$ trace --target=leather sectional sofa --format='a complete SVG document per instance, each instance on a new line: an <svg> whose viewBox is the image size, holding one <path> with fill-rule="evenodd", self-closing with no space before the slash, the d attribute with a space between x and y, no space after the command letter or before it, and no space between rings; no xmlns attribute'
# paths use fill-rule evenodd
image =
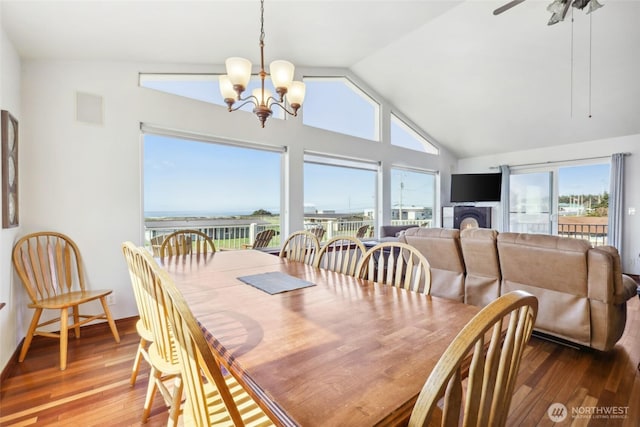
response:
<svg viewBox="0 0 640 427"><path fill-rule="evenodd" d="M473 305L484 306L502 294L517 289L525 290L539 298L539 308L535 329L540 332L602 351L609 351L621 337L626 323L626 301L637 294L637 286L634 280L622 274L620 260L617 250L610 246L592 247L588 241L547 235L512 233L499 233L492 229L471 228L463 230L434 228L409 228L398 239L414 246L423 253L431 265L433 295L459 300Z"/></svg>

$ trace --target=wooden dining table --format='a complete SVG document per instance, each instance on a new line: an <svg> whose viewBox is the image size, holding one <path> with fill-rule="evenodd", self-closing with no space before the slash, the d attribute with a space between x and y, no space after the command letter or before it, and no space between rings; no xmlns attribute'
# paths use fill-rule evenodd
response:
<svg viewBox="0 0 640 427"><path fill-rule="evenodd" d="M422 386L444 350L467 322L479 311L477 307L446 299L416 293L291 261L256 250L220 251L209 255L166 258L159 261L181 291L213 349L219 354L222 362L278 426L365 426L406 424ZM310 282L313 286L275 294L269 294L237 278L271 272L281 273Z"/></svg>

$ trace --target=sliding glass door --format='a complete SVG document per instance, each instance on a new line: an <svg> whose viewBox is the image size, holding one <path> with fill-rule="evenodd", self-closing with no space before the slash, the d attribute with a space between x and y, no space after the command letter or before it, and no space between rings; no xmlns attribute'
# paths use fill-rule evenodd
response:
<svg viewBox="0 0 640 427"><path fill-rule="evenodd" d="M608 198L610 163L594 163L560 166L542 170L515 172L510 175L510 232L550 234L589 240L593 245L607 245Z"/></svg>
<svg viewBox="0 0 640 427"><path fill-rule="evenodd" d="M552 195L552 172L537 172L533 173L512 174L510 177L510 231L515 232L524 233L553 234Z"/></svg>

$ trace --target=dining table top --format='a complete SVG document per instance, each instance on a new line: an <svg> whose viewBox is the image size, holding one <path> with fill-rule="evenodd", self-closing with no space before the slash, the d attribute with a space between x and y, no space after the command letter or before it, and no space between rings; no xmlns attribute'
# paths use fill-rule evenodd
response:
<svg viewBox="0 0 640 427"><path fill-rule="evenodd" d="M460 302L416 293L291 261L257 250L220 251L207 255L165 258L159 261L181 291L210 344L221 357L222 362L273 420L277 425L318 426L365 426L406 424L416 399L432 369L448 345L463 327L481 309ZM240 277L273 272L309 282L312 286L274 294L267 293L238 279Z"/></svg>

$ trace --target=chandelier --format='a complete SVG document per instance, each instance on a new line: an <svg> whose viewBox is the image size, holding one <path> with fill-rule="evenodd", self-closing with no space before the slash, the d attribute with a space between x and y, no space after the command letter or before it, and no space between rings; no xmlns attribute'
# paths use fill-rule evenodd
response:
<svg viewBox="0 0 640 427"><path fill-rule="evenodd" d="M293 81L295 67L291 62L280 60L272 61L269 66L269 73L265 72L264 61L264 0L261 0L261 29L259 41L260 51L260 70L258 74L261 84L259 88L253 90L250 96L243 98L242 94L246 89L252 75L251 71L252 65L249 60L237 57L229 57L225 62L227 74L220 76L219 81L220 90L229 112L235 111L247 104L254 104L253 112L261 122L261 127L264 128L266 120L273 114L272 106L278 106L286 113L293 116L297 116L297 112L303 102L305 94L305 84L300 81ZM278 97L274 98L269 90L265 88L265 80L269 75ZM242 103L234 108L236 101ZM286 108L288 103L290 109Z"/></svg>

